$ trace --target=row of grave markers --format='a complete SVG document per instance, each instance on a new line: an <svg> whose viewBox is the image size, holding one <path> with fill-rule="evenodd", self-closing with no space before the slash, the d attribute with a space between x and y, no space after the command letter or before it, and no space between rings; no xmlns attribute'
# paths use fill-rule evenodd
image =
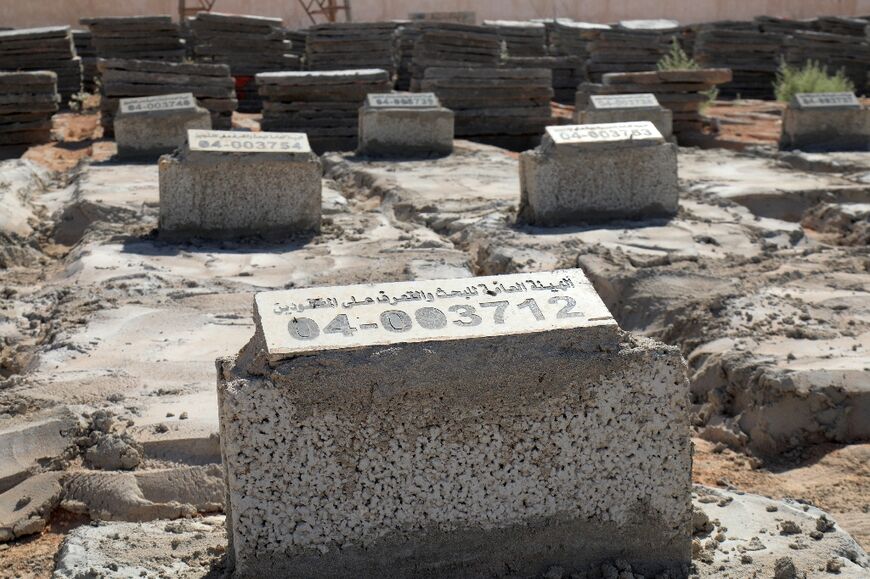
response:
<svg viewBox="0 0 870 579"><path fill-rule="evenodd" d="M864 119L866 115L855 95L851 93L807 93L794 96L788 110L793 118L787 120L785 132L805 132L820 141L819 146L823 147L837 135L819 135L817 119L808 127L794 127L801 111L826 111L833 116L830 123L834 125L820 132L832 133L859 133L858 141L870 131ZM670 111L660 106L654 94L590 95L587 110L575 113L579 125L648 120L658 127L658 132L667 139L671 138ZM198 105L191 92L120 100L120 116L163 113L167 114L197 111ZM367 111L416 110L421 112L439 110L446 113L434 93L390 93L367 95L363 109ZM596 131L574 128L548 131L556 143L565 145L575 134L577 143L618 140L620 135L627 139L641 139L645 136L635 131L619 133L615 138L604 136L598 138ZM239 151L292 151L291 137L275 149L258 137L238 138L232 145L220 144L216 150ZM187 129L204 127L179 124L174 134L176 140L171 142L165 129L153 147L132 146L125 142L124 130L118 138L122 149L127 146L134 151L161 149L169 152L185 139ZM378 132L377 138L381 146L392 136L403 141L396 151L408 150L409 133L419 135L422 129L435 130L434 122L411 128L416 130L407 132L393 129L385 135L378 131L378 121L383 124L387 123L384 117L369 123L370 131ZM813 146L812 140L791 134L792 143L786 143L786 134L782 144ZM130 133L132 139L147 140L148 130L142 126ZM853 114L858 111L856 119L845 119L836 113ZM435 144L435 148L442 152L449 152L449 148ZM409 117L402 117L402 122L407 124ZM425 117L419 116L418 123Z"/></svg>

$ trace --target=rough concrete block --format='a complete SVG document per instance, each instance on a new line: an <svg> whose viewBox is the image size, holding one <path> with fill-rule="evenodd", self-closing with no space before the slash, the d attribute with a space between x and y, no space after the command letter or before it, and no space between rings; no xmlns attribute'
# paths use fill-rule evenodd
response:
<svg viewBox="0 0 870 579"><path fill-rule="evenodd" d="M121 99L119 112L115 118L114 128L119 157L128 158L140 158L157 157L162 154L171 153L185 142L188 129L197 129L210 130L212 126L210 112L199 106L191 93L182 93L139 98Z"/></svg>
<svg viewBox="0 0 870 579"><path fill-rule="evenodd" d="M870 151L870 109L863 107L852 93L809 93L795 95L784 112L781 132L780 149L797 149L810 152L851 151Z"/></svg>
<svg viewBox="0 0 870 579"><path fill-rule="evenodd" d="M689 399L684 364L676 348L623 335L580 269L546 273L268 292L255 296L256 334L237 357L218 360L218 388L223 462L227 480L231 559L238 577L275 575L307 577L476 577L505 575L538 576L554 565L576 571L601 560L621 557L649 576L690 563L691 541Z"/></svg>
<svg viewBox="0 0 870 579"><path fill-rule="evenodd" d="M595 124L648 121L653 123L666 140L671 139L673 131L673 115L672 111L660 105L654 94L650 93L638 94L600 95L592 95L588 97L589 104L585 109L581 106L575 108L575 119L578 124Z"/></svg>
<svg viewBox="0 0 870 579"><path fill-rule="evenodd" d="M162 239L178 240L193 237L225 239L254 235L278 238L294 234L319 232L321 217L321 165L319 159L310 149L306 136L299 133L257 133L218 131L190 131L187 143L173 154L161 157L159 167L160 209L159 234Z"/></svg>
<svg viewBox="0 0 870 579"><path fill-rule="evenodd" d="M645 219L675 215L678 207L677 146L664 141L662 136L651 122L548 126L539 148L520 154L521 196L518 219L526 223L544 226L557 226L599 222L617 219Z"/></svg>
<svg viewBox="0 0 870 579"><path fill-rule="evenodd" d="M452 152L454 132L454 112L442 107L433 93L407 94L369 94L365 103L359 112L359 154L371 156L390 156L399 157L435 155L447 155Z"/></svg>

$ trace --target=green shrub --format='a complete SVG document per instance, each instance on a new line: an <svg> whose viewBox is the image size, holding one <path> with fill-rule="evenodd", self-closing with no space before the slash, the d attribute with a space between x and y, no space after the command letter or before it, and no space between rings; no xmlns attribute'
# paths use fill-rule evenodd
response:
<svg viewBox="0 0 870 579"><path fill-rule="evenodd" d="M828 73L827 67L821 65L818 61L809 60L800 68L789 65L783 61L780 65L774 85L776 99L787 103L796 93L847 92L855 92L855 87L851 80L845 76L844 70L840 69L833 75Z"/></svg>
<svg viewBox="0 0 870 579"><path fill-rule="evenodd" d="M677 38L673 38L670 50L657 64L657 69L661 71L674 70L696 70L701 68L699 64L685 52L678 42ZM704 109L717 98L719 93L718 88L714 87L703 93L709 98L702 106L702 110Z"/></svg>
<svg viewBox="0 0 870 579"><path fill-rule="evenodd" d="M689 57L680 45L677 39L673 38L670 50L657 64L657 69L661 71L670 70L694 70L700 68L693 58Z"/></svg>

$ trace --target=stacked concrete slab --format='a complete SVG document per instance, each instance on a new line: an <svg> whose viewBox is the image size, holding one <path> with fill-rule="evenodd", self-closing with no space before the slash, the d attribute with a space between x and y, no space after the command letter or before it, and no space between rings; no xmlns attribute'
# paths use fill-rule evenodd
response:
<svg viewBox="0 0 870 579"><path fill-rule="evenodd" d="M0 32L0 70L17 71L52 71L57 75L57 90L61 98L61 104L65 105L71 97L81 91L82 75L81 59L75 53L71 29L65 26L10 30Z"/></svg>
<svg viewBox="0 0 870 579"><path fill-rule="evenodd" d="M474 25L476 22L476 13L469 11L458 11L454 12L419 12L409 13L408 19L415 22L441 22Z"/></svg>
<svg viewBox="0 0 870 579"><path fill-rule="evenodd" d="M115 59L99 59L98 66L101 77L101 123L107 136L111 136L113 119L121 98L153 96L189 92L193 94L201 105L211 113L212 127L216 129L227 129L231 128L232 114L237 106L233 80L228 66L223 64L185 63Z"/></svg>
<svg viewBox="0 0 870 579"><path fill-rule="evenodd" d="M545 69L516 68L428 68L419 90L435 93L444 106L455 112L455 136L514 149L524 150L537 142L546 126L552 123L550 105L553 94L551 72Z"/></svg>
<svg viewBox="0 0 870 579"><path fill-rule="evenodd" d="M185 48L181 38L180 26L173 22L170 16L136 16L126 17L84 18L80 20L81 24L87 25L92 33L93 42L99 58L180 61L185 57Z"/></svg>
<svg viewBox="0 0 870 579"><path fill-rule="evenodd" d="M501 44L498 33L495 29L486 27L442 22L424 22L418 24L420 35L414 45L411 70L412 76L411 90L420 90L419 85L429 67L440 67L444 68L495 67L499 64L501 57Z"/></svg>
<svg viewBox="0 0 870 579"><path fill-rule="evenodd" d="M818 31L833 34L850 36L865 37L868 24L868 20L861 18L857 18L834 16L822 16L815 20L814 26Z"/></svg>
<svg viewBox="0 0 870 579"><path fill-rule="evenodd" d="M866 37L810 31L798 31L785 39L784 48L784 59L793 66L801 66L809 60L814 60L827 67L831 73L842 69L847 77L851 79L859 92L863 92L865 88L867 70L870 65L870 43Z"/></svg>
<svg viewBox="0 0 870 579"><path fill-rule="evenodd" d="M304 57L306 53L306 49L308 33L306 29L298 30L293 30L285 29L285 38L291 43L290 48L288 53L298 57L301 61Z"/></svg>
<svg viewBox="0 0 870 579"><path fill-rule="evenodd" d="M593 82L599 81L603 75L612 72L634 72L655 70L657 64L669 50L673 39L679 36L679 24L674 20L633 20L623 21L613 27L601 31L596 39L588 44L589 54L587 73Z"/></svg>
<svg viewBox="0 0 870 579"><path fill-rule="evenodd" d="M654 71L638 73L612 73L605 75L603 84L587 83L582 84L578 91L575 105L577 110L583 110L587 107L589 94L622 94L653 93L661 105L673 112L673 131L679 140L689 140L701 132L704 124L701 106L710 99L707 91L731 80L731 71L727 69L699 69L691 70Z"/></svg>
<svg viewBox="0 0 870 579"><path fill-rule="evenodd" d="M313 149L318 152L354 150L357 146L358 126L358 111L368 94L389 92L393 86L388 72L381 69L361 69L340 71L298 71L262 73L255 76L259 92L263 100L263 116L260 127L265 131L296 132L306 133Z"/></svg>
<svg viewBox="0 0 870 579"><path fill-rule="evenodd" d="M96 92L97 60L97 53L92 41L92 36L89 30L73 30L72 32L75 49L77 56L81 59L82 69L82 89L86 92L92 93Z"/></svg>
<svg viewBox="0 0 870 579"><path fill-rule="evenodd" d="M300 58L290 53L291 41L286 39L286 32L282 25L281 19L242 15L200 12L190 23L195 44L193 51L197 62L221 63L229 66L231 75L236 78L238 105L238 110L246 112L258 112L262 105L253 78L257 73L273 71L296 70L300 69Z"/></svg>
<svg viewBox="0 0 870 579"><path fill-rule="evenodd" d="M482 25L496 29L502 42L506 55L510 57L535 57L547 55L546 41L547 42L545 25L539 22L521 21L486 20Z"/></svg>
<svg viewBox="0 0 870 579"><path fill-rule="evenodd" d="M704 68L730 68L733 73L732 82L722 85L720 95L727 97L735 97L767 99L773 98L773 85L782 54L782 48L786 38L783 34L762 32L759 22L724 21L705 24L699 28L694 49L694 59Z"/></svg>
<svg viewBox="0 0 870 579"><path fill-rule="evenodd" d="M758 16L753 20L759 25L762 32L776 34L792 34L798 30L811 30L815 29L815 20L798 20L769 16Z"/></svg>
<svg viewBox="0 0 870 579"><path fill-rule="evenodd" d="M394 22L344 22L319 24L309 28L306 46L306 69L314 71L323 70L343 70L369 68L375 68L386 70L392 78L397 68L395 36L399 24Z"/></svg>
<svg viewBox="0 0 870 579"><path fill-rule="evenodd" d="M573 103L578 86L586 80L586 67L584 58L572 56L543 56L541 57L508 57L504 59L503 66L507 68L521 68L544 69L550 70L552 75L553 100L563 104Z"/></svg>
<svg viewBox="0 0 870 579"><path fill-rule="evenodd" d="M396 57L397 61L396 88L401 91L406 91L410 90L412 78L413 56L415 44L422 34L419 25L413 22L406 21L401 23L396 33Z"/></svg>
<svg viewBox="0 0 870 579"><path fill-rule="evenodd" d="M549 52L554 55L573 56L587 60L590 55L590 43L598 39L602 31L609 30L610 26L606 24L573 21L568 19L557 19L546 22L551 28L549 36Z"/></svg>
<svg viewBox="0 0 870 579"><path fill-rule="evenodd" d="M60 98L57 91L57 74L48 71L36 72L0 72L0 151L4 152L10 149L49 141L52 124L52 115L57 111Z"/></svg>

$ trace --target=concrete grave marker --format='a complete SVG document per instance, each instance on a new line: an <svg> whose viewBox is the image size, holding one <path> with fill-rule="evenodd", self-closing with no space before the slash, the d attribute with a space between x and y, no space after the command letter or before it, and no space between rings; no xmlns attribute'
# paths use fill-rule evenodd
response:
<svg viewBox="0 0 870 579"><path fill-rule="evenodd" d="M619 219L645 219L674 215L678 207L677 147L666 142L656 127L649 120L636 122L558 126L548 127L539 148L520 154L521 194L519 220L526 223L545 226L577 225Z"/></svg>
<svg viewBox="0 0 870 579"><path fill-rule="evenodd" d="M305 133L285 133L190 130L187 143L172 155L162 157L159 165L160 197L159 236L164 239L183 240L191 237L226 239L255 235L280 238L295 234L319 231L321 216L321 183L322 169L319 159L311 150Z"/></svg>
<svg viewBox="0 0 870 579"><path fill-rule="evenodd" d="M198 106L192 93L179 93L177 94L172 94L135 98L125 98L120 100L120 113L124 114L129 113L147 113L172 110L189 110L194 109Z"/></svg>
<svg viewBox="0 0 870 579"><path fill-rule="evenodd" d="M625 123L629 122L648 121L653 123L664 138L669 141L672 137L673 117L672 111L661 106L653 93L638 93L636 94L601 95L590 95L588 105L585 110L578 106L575 110L575 120L581 124Z"/></svg>
<svg viewBox="0 0 870 579"><path fill-rule="evenodd" d="M677 349L622 333L581 269L541 273L265 292L255 296L255 334L238 356L217 361L221 445L228 492L229 562L235 577L501 577L508 564L517 577L531 577L556 564L574 573L602 560L621 558L649 577L670 569L677 572L691 561L691 455L686 368Z"/></svg>
<svg viewBox="0 0 870 579"><path fill-rule="evenodd" d="M364 106L359 109L359 142L358 153L363 155L400 157L438 155L446 155L452 153L454 132L454 112L442 107L436 95L431 93L368 93Z"/></svg>
<svg viewBox="0 0 870 579"><path fill-rule="evenodd" d="M797 149L810 152L845 151L870 151L870 109L864 108L853 93L841 92L837 93L798 93L792 98L783 115L780 149Z"/></svg>
<svg viewBox="0 0 870 579"><path fill-rule="evenodd" d="M209 130L212 126L211 116L208 110L199 106L191 93L179 93L137 98L120 99L119 110L114 121L114 130L119 156L123 158L155 158L162 154L171 152L184 143L189 129Z"/></svg>

